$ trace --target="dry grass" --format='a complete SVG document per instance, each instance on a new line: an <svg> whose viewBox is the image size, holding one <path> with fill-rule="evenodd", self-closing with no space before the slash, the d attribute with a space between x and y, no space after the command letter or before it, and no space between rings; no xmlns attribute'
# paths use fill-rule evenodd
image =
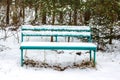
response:
<svg viewBox="0 0 120 80"><path fill-rule="evenodd" d="M76 68L84 69L89 68L95 68L96 67L93 63L93 61L84 61L84 60L80 63L72 63L74 64L70 66L68 65L63 67L63 66L59 64L59 65L54 64L56 65L51 65L47 63L41 62L36 61L27 59L27 61L26 59L24 63L27 67L31 67L42 68L49 68L59 71L63 71L69 68L73 69Z"/></svg>

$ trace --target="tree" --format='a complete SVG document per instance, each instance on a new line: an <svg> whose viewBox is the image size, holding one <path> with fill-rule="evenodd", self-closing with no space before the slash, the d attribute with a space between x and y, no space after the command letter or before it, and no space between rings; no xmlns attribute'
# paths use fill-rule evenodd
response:
<svg viewBox="0 0 120 80"><path fill-rule="evenodd" d="M113 26L114 28L114 23L119 20L118 19L119 14L118 16L118 11L120 7L118 0L90 0L86 1L86 9L89 9L90 11L90 18L93 19L95 25L102 26L102 27L97 28L100 30L97 30L99 33L100 34L98 39L102 38L103 40L105 39L109 39L109 44L112 44L112 40L114 35ZM94 36L96 34L95 32ZM105 29L107 30L104 30Z"/></svg>
<svg viewBox="0 0 120 80"><path fill-rule="evenodd" d="M7 6L6 15L6 24L9 24L9 18L10 6L10 0L7 0L6 2Z"/></svg>

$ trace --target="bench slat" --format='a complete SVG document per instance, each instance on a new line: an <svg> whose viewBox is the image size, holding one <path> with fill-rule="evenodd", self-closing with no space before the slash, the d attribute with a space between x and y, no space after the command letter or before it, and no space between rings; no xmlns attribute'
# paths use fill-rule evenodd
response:
<svg viewBox="0 0 120 80"><path fill-rule="evenodd" d="M91 30L89 26L60 26L48 25L34 26L23 25L22 27L22 31L26 30L24 31L28 30L39 31L71 31L84 32L90 32Z"/></svg>
<svg viewBox="0 0 120 80"><path fill-rule="evenodd" d="M87 37L91 36L91 33L89 32L62 32L48 31L26 31L24 32L23 30L22 35L25 36L71 36L72 38L72 36L76 37L83 36Z"/></svg>
<svg viewBox="0 0 120 80"><path fill-rule="evenodd" d="M92 43L85 43L71 42L72 43L66 42L22 42L21 45L20 49L48 49L46 50L56 49L69 50L96 50L96 45Z"/></svg>

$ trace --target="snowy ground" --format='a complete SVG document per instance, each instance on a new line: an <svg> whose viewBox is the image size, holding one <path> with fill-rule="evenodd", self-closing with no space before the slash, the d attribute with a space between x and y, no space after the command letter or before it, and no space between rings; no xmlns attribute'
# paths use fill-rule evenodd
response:
<svg viewBox="0 0 120 80"><path fill-rule="evenodd" d="M78 68L69 68L63 71L57 71L53 69L49 68L44 68L26 67L28 66L21 67L20 64L20 51L19 46L20 48L20 43L18 43L18 38L17 40L16 35L13 36L8 38L5 41L1 40L0 41L0 78L1 78L0 80L41 80L39 79L44 80L119 80L120 78L120 41L116 40L114 40L113 45L107 45L109 46L109 50L106 52L100 52L102 51L97 52L97 64L96 68L86 68L82 69ZM28 51L27 53L27 57L28 57L35 60L44 60L44 53L46 53L46 62L53 64L56 63L68 63L68 65L71 64L76 61L76 62L81 60L81 61L85 59L89 59L89 55L88 54L84 54L80 56L76 56L74 53L76 52L74 51L65 51L66 54L62 54L56 55L56 52L52 51ZM1 37L3 37L4 32L0 32ZM68 54L71 52L73 54ZM12 34L11 32L10 34ZM42 39L41 37L40 39Z"/></svg>

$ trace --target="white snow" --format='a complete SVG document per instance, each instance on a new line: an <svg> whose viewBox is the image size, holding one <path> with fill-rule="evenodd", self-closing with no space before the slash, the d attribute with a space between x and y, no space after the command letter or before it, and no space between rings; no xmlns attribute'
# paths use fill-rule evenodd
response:
<svg viewBox="0 0 120 80"><path fill-rule="evenodd" d="M109 50L106 52L100 52L102 51L97 52L97 63L96 68L87 68L83 69L75 68L73 69L69 68L64 71L58 71L48 68L43 68L27 67L25 66L21 67L20 64L20 51L19 46L20 48L20 43L16 42L18 41L15 36L12 36L8 38L4 41L2 40L0 40L0 48L3 48L3 50L0 50L0 80L119 80L120 78L120 41L118 40L114 40L113 45L108 45L109 47L112 46L112 50L113 51ZM89 59L89 54L85 54L83 51L83 54L81 56L77 56L74 53L76 52L72 51L64 51L67 53L63 54L56 55L56 52L52 51L27 51L27 56L32 59L37 60L39 60L43 59L43 54L46 53L46 62L52 62L56 63L60 62L63 63L67 62L69 66L69 62L74 62L74 57L76 56L76 62L84 59ZM4 35L4 34L0 32L0 35ZM69 54L69 52L73 53L71 54ZM39 39L44 39L42 38L41 38ZM47 39L46 37L45 39Z"/></svg>
<svg viewBox="0 0 120 80"><path fill-rule="evenodd" d="M59 35L63 36L67 35L74 36L81 36L79 35L86 36L90 36L92 34L89 32L62 32L56 31L58 32L54 31L23 31L21 32L25 35L56 35L61 36Z"/></svg>
<svg viewBox="0 0 120 80"><path fill-rule="evenodd" d="M96 47L96 45L92 43L88 43L82 42L84 43L80 42L70 42L72 43L66 42L51 42L53 43L49 42L23 42L22 41L21 46L44 46L42 47L47 46L56 46L54 47L58 46L56 47L62 46L67 47L71 46L72 47Z"/></svg>
<svg viewBox="0 0 120 80"><path fill-rule="evenodd" d="M67 26L63 25L65 26L61 25L60 26L58 25L44 25L38 26L26 25L22 25L21 28L26 29L63 29L76 30L90 30L90 27L88 26Z"/></svg>

